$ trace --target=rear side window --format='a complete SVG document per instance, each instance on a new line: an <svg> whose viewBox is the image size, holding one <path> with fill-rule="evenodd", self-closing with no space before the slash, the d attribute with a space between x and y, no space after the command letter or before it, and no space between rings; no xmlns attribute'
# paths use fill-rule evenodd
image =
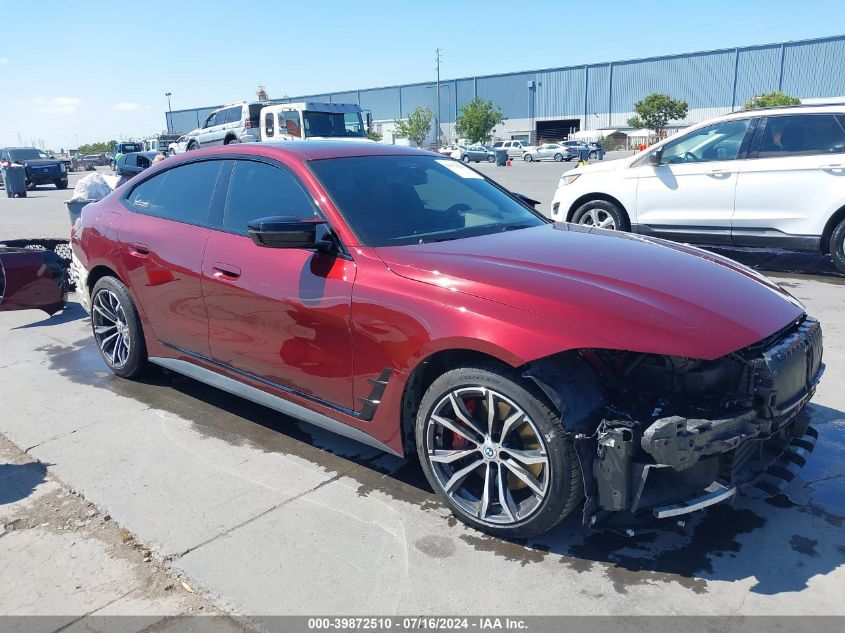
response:
<svg viewBox="0 0 845 633"><path fill-rule="evenodd" d="M265 114L265 135L268 137L274 137L274 115L271 111Z"/></svg>
<svg viewBox="0 0 845 633"><path fill-rule="evenodd" d="M826 154L834 153L839 154L845 152L845 130L837 117L831 114L804 114L773 117L767 119L757 156L758 158Z"/></svg>
<svg viewBox="0 0 845 633"><path fill-rule="evenodd" d="M286 111L278 113L280 129L284 129L286 134L298 137L301 137L301 129L299 113L298 111Z"/></svg>
<svg viewBox="0 0 845 633"><path fill-rule="evenodd" d="M287 216L299 219L308 219L317 217L317 212L309 194L294 176L285 170L265 163L241 160L236 162L230 181L229 189L223 217L223 229L229 232L246 235L249 222L259 218L273 216Z"/></svg>
<svg viewBox="0 0 845 633"><path fill-rule="evenodd" d="M241 121L242 111L242 106L227 109L226 123L232 123Z"/></svg>
<svg viewBox="0 0 845 633"><path fill-rule="evenodd" d="M220 159L186 164L170 169L143 182L132 190L126 201L130 208L138 213L194 225L207 225L213 192L223 163Z"/></svg>
<svg viewBox="0 0 845 633"><path fill-rule="evenodd" d="M261 109L267 104L261 103L256 103L254 104L249 104L248 106L249 120L252 127L258 127L260 121L260 117Z"/></svg>

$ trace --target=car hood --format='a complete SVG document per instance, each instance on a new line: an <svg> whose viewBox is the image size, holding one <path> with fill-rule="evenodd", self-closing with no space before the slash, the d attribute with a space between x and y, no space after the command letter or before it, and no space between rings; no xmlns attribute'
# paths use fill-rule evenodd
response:
<svg viewBox="0 0 845 633"><path fill-rule="evenodd" d="M629 234L564 223L558 223L522 230L444 242L375 249L394 274L479 297L548 318L550 327L570 327L607 341L607 348L708 359L717 358L752 344L787 326L804 312L801 304L773 282L736 262L696 248Z"/></svg>

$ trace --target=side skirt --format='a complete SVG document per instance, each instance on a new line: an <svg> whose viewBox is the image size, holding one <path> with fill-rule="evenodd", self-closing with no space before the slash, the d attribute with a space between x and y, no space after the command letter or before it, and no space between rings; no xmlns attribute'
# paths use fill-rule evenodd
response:
<svg viewBox="0 0 845 633"><path fill-rule="evenodd" d="M305 407L187 361L176 359L157 357L149 357L150 362L248 400L324 429L349 438L402 458L401 454L364 432L360 430Z"/></svg>

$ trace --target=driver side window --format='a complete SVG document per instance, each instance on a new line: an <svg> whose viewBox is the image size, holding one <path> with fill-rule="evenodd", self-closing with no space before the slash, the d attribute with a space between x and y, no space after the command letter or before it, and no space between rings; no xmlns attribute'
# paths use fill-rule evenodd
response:
<svg viewBox="0 0 845 633"><path fill-rule="evenodd" d="M663 149L661 160L661 164L674 164L734 160L737 158L750 121L750 119L724 121L698 129L666 144Z"/></svg>

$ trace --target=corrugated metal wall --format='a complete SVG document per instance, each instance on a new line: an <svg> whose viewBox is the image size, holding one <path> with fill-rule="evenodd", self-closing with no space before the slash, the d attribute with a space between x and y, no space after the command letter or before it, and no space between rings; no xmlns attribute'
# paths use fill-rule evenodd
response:
<svg viewBox="0 0 845 633"><path fill-rule="evenodd" d="M501 107L506 119L553 118L580 118L582 129L605 127L624 127L633 110L633 104L652 92L660 92L688 101L690 114L682 124L693 123L741 106L753 95L780 89L802 98L845 96L845 35L828 38L599 64L441 81L441 117L444 123L453 121L459 108L477 95ZM375 120L389 120L406 116L418 105L436 110L434 82L286 98L277 101L296 101L305 100L356 103L371 111ZM173 129L184 132L199 126L213 108L173 112Z"/></svg>

